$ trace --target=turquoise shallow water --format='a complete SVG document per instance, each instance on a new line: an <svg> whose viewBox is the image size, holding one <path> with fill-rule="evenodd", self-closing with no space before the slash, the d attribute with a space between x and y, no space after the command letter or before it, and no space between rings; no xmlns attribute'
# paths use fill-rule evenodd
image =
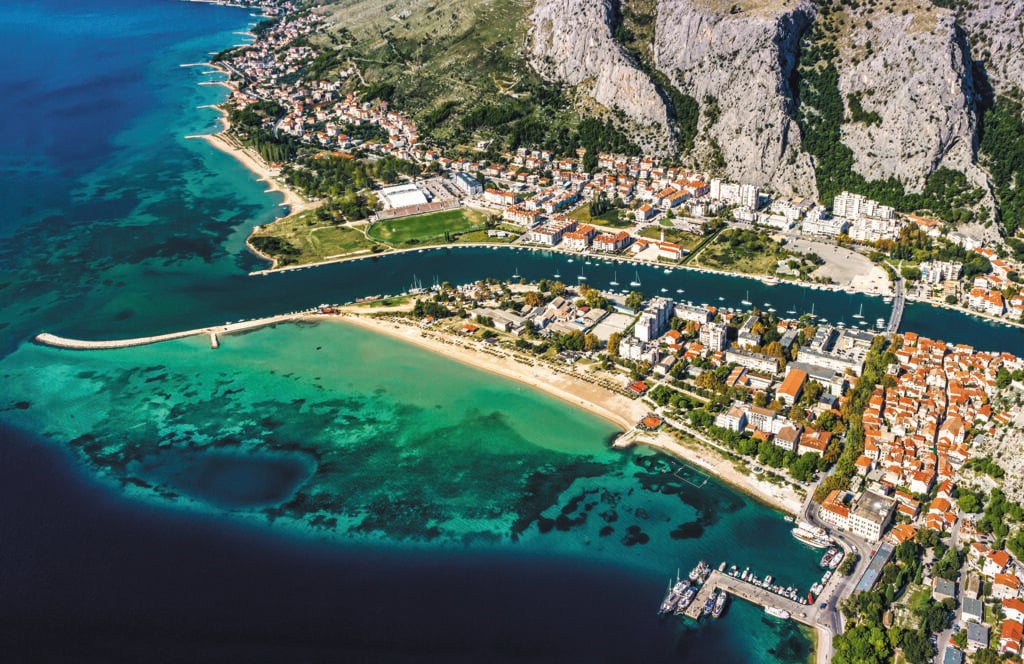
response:
<svg viewBox="0 0 1024 664"><path fill-rule="evenodd" d="M648 591L626 620L660 625L653 614L667 576L704 558L716 563L726 559L806 589L816 578L816 553L794 542L779 515L675 460L646 451L618 452L607 447L616 430L604 421L519 385L343 323L284 326L230 338L215 352L201 339L102 353L64 351L26 345L0 362L0 378L21 386L21 400L8 421L68 446L105 482L149 503L177 506L192 513L228 513L245 522L304 539L396 547L429 555L466 549L533 556L541 566L554 555L641 575ZM752 621L749 640L728 645L746 661L800 661L808 641L792 628L760 622L758 609L737 604L722 622ZM693 638L713 649L728 629L717 624L694 629L661 622L661 639ZM259 481L262 491L250 492L252 481Z"/></svg>

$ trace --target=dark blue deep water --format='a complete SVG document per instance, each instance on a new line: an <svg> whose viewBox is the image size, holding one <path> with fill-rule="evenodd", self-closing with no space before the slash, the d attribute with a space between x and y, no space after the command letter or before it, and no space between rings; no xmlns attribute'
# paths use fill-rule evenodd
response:
<svg viewBox="0 0 1024 664"><path fill-rule="evenodd" d="M136 405L159 409L138 386L176 380L186 407L166 417L185 431L233 420L217 410L227 391L239 392L268 370L243 364L203 395L208 377L162 366L189 355L187 346L153 350L150 365L123 369L114 355L80 356L25 347L40 330L96 339L162 332L403 290L417 277L458 282L518 273L532 279L579 269L550 254L472 249L427 252L259 277L247 276L261 264L243 249L247 230L283 214L276 198L232 159L186 136L217 130L217 113L203 107L223 100L224 91L202 67L183 67L246 38L236 34L255 20L243 10L165 0L23 0L0 3L0 35L6 57L0 76L5 115L0 127L0 537L0 660L16 662L207 661L426 661L805 662L810 644L794 627L763 623L760 610L736 601L722 620L695 628L653 617L668 575L699 556L728 557L732 541L749 563L792 561L794 580L806 588L812 554L793 543L777 514L712 481L700 489L672 487L630 459L615 462L624 503L673 506L661 529L692 517L685 535L607 555L586 555L592 537L557 528L544 538L531 530L519 545L494 547L408 546L405 541L354 542L293 536L262 521L225 517L233 508L286 501L311 471L305 457L154 455L138 461L135 475L173 487L212 507L206 511L172 509L118 488L119 475L101 476L68 449L160 434L158 417L122 433L104 415L127 422ZM598 287L636 271L649 295L662 289L684 300L738 307L740 300L849 322L861 305L868 321L888 314L881 300L687 272L601 264L586 267L589 283ZM908 308L904 327L935 337L1022 354L1022 333L916 305ZM287 413L311 413L283 392L265 400L280 411L257 424L268 430L294 432ZM568 491L542 508L553 522L586 508ZM281 353L301 363L305 336L278 331ZM351 399L333 409L383 418L376 402ZM61 438L86 421L106 438ZM48 362L44 386L23 363ZM29 392L51 398L46 413L25 399ZM35 428L14 428L19 413L32 412ZM385 462L407 462L403 451L381 450ZM531 450L541 470L555 452ZM85 413L106 395L108 411ZM321 390L313 376L301 386L307 393ZM415 488L403 487L408 505L415 509ZM388 522L377 530L400 533L402 525ZM505 472L492 458L489 473ZM457 493L457 481L439 493Z"/></svg>

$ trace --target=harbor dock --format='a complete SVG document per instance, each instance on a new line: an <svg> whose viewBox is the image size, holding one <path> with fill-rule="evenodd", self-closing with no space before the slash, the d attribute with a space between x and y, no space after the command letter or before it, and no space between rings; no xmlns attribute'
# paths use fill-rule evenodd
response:
<svg viewBox="0 0 1024 664"><path fill-rule="evenodd" d="M813 627L813 605L802 604L783 597L769 590L721 572L714 570L700 588L695 599L685 612L686 617L696 620L700 617L704 604L713 592L724 590L731 595L764 607L773 607L788 611L794 620Z"/></svg>

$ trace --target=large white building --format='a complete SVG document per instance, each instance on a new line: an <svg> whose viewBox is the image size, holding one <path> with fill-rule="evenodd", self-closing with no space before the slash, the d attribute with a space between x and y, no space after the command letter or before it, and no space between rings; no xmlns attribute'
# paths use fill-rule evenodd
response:
<svg viewBox="0 0 1024 664"><path fill-rule="evenodd" d="M895 510L896 500L876 493L872 491L865 491L857 500L849 514L849 530L872 543L880 540Z"/></svg>
<svg viewBox="0 0 1024 664"><path fill-rule="evenodd" d="M861 217L856 219L851 223L848 233L853 241L871 243L886 239L896 239L902 224L892 217L887 219L870 217Z"/></svg>
<svg viewBox="0 0 1024 664"><path fill-rule="evenodd" d="M962 263L953 261L927 261L920 264L922 282L935 284L950 280L958 280L962 272L963 267Z"/></svg>
<svg viewBox="0 0 1024 664"><path fill-rule="evenodd" d="M709 195L712 199L738 205L753 210L758 209L759 205L760 191L756 185L743 184L723 182L719 179L714 179L710 182Z"/></svg>
<svg viewBox="0 0 1024 664"><path fill-rule="evenodd" d="M727 332L726 325L712 322L707 322L701 326L699 333L699 343L711 352L717 352L725 349L727 345Z"/></svg>
<svg viewBox="0 0 1024 664"><path fill-rule="evenodd" d="M895 215L894 209L867 198L861 195L843 191L840 195L836 196L833 202L833 216L855 220L863 217L881 219L893 219Z"/></svg>
<svg viewBox="0 0 1024 664"><path fill-rule="evenodd" d="M404 184L383 188L378 192L378 196L385 205L385 208L399 208L417 205L422 205L429 202L428 194L416 184Z"/></svg>
<svg viewBox="0 0 1024 664"><path fill-rule="evenodd" d="M835 237L845 232L849 226L849 221L841 217L827 217L823 215L808 214L803 221L801 227L802 232L808 234Z"/></svg>
<svg viewBox="0 0 1024 664"><path fill-rule="evenodd" d="M671 320L673 313L673 304L671 300L660 297L655 297L650 300L642 313L634 328L634 336L643 341L650 341L659 337L665 332Z"/></svg>

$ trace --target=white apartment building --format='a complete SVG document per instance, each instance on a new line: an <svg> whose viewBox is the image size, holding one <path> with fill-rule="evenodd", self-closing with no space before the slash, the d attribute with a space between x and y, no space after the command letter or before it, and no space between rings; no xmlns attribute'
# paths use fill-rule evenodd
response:
<svg viewBox="0 0 1024 664"><path fill-rule="evenodd" d="M726 325L712 322L707 322L702 325L699 331L699 343L711 352L717 352L725 349L727 345L727 332Z"/></svg>
<svg viewBox="0 0 1024 664"><path fill-rule="evenodd" d="M833 216L854 220L864 217L882 219L893 219L896 211L891 207L882 205L876 201L869 199L861 195L843 191L840 195L835 197L833 204Z"/></svg>

